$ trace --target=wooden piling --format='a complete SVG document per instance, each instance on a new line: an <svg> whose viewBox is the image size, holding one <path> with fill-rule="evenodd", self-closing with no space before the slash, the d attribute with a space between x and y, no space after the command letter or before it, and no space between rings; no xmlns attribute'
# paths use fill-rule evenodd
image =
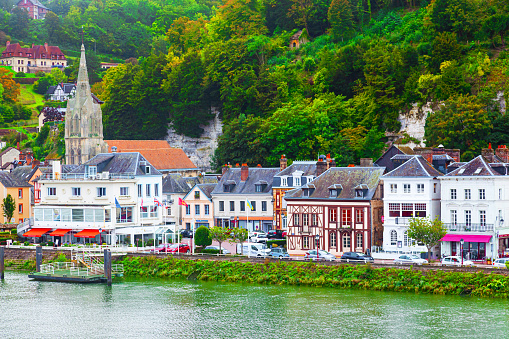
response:
<svg viewBox="0 0 509 339"><path fill-rule="evenodd" d="M104 274L107 281L107 285L110 286L112 285L112 268L111 257L111 253L109 250L105 249L104 252Z"/></svg>
<svg viewBox="0 0 509 339"><path fill-rule="evenodd" d="M41 246L37 246L36 249L36 272L40 272L40 267L42 263L43 256L42 252L42 248Z"/></svg>
<svg viewBox="0 0 509 339"><path fill-rule="evenodd" d="M4 247L2 246L0 246L0 280L4 280L4 268L5 270L4 261Z"/></svg>

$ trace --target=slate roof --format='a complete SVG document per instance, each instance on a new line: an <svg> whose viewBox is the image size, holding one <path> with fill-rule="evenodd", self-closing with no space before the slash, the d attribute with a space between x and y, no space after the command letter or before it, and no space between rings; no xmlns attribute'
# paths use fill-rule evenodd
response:
<svg viewBox="0 0 509 339"><path fill-rule="evenodd" d="M70 173L85 173L85 166L98 166L98 172L108 171L111 174L145 175L145 174L141 167L140 161L146 161L146 166L150 166L150 175L161 175L161 173L153 166L138 152L131 152L127 153L102 153L95 156L85 163L80 165Z"/></svg>
<svg viewBox="0 0 509 339"><path fill-rule="evenodd" d="M77 87L76 86L75 84L71 83L64 83L62 84L51 86L49 86L47 91L46 94L49 95L54 94L54 93L56 89L59 85L63 88L64 93L69 94L72 92L73 88Z"/></svg>
<svg viewBox="0 0 509 339"><path fill-rule="evenodd" d="M28 182L32 177L35 173L37 171L38 167L36 165L33 169L32 166L19 166L12 170L11 175L12 175L16 177L20 180L24 180Z"/></svg>
<svg viewBox="0 0 509 339"><path fill-rule="evenodd" d="M249 169L248 177L246 181L241 181L241 168L231 168L222 176L220 181L212 192L212 194L229 194L233 195L238 194L266 194L271 192L272 188L273 177L280 171L280 167L274 168L267 168L253 167ZM268 183L262 192L256 192L255 184L263 180ZM224 192L224 185L228 180L232 180L236 183L230 192Z"/></svg>
<svg viewBox="0 0 509 339"><path fill-rule="evenodd" d="M70 164L65 164L61 165L61 172L64 173L70 173L76 169L77 167L78 169L78 165ZM51 167L50 168L51 170Z"/></svg>
<svg viewBox="0 0 509 339"><path fill-rule="evenodd" d="M116 145L118 153L125 152L140 152L153 166L159 170L190 169L197 169L196 165L191 161L182 149L176 148L172 148L167 141L163 140L104 140L108 145L109 152L111 152L111 147Z"/></svg>
<svg viewBox="0 0 509 339"><path fill-rule="evenodd" d="M0 171L0 183L5 187L32 187L32 185L28 183L28 181L13 175L11 173L4 171Z"/></svg>
<svg viewBox="0 0 509 339"><path fill-rule="evenodd" d="M446 175L447 177L456 176L495 176L500 174L491 167L481 155L480 155L456 169L450 172Z"/></svg>
<svg viewBox="0 0 509 339"><path fill-rule="evenodd" d="M384 167L332 167L318 177L309 184L297 189L289 191L285 194L285 199L303 199L301 200L316 199L347 200L372 200L385 169ZM330 198L329 187L333 185L341 185L342 189L338 197ZM315 187L315 189L309 197L303 195L303 190L312 185ZM363 197L356 197L355 190L357 188L367 190Z"/></svg>
<svg viewBox="0 0 509 339"><path fill-rule="evenodd" d="M279 177L284 176L292 176L293 173L297 171L302 171L304 176L316 175L316 161L294 161L292 164L285 169L275 175Z"/></svg>
<svg viewBox="0 0 509 339"><path fill-rule="evenodd" d="M383 176L386 177L433 177L442 176L443 174L437 170L430 164L420 155L414 155L408 160L404 163L395 169Z"/></svg>
<svg viewBox="0 0 509 339"><path fill-rule="evenodd" d="M203 176L205 177L184 177L180 174L175 173L169 174L163 178L162 189L163 194L167 194L176 193L186 194L197 184L211 184L216 185L218 181L217 177Z"/></svg>
<svg viewBox="0 0 509 339"><path fill-rule="evenodd" d="M217 184L213 184L209 183L210 184L199 184L197 185L204 194L210 199L212 198L211 194L214 189L215 188Z"/></svg>

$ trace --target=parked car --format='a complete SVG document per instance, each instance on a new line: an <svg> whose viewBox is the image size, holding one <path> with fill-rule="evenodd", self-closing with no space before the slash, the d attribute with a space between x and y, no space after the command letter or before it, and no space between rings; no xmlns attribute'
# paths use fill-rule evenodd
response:
<svg viewBox="0 0 509 339"><path fill-rule="evenodd" d="M310 250L305 253L305 258L312 260L323 260L332 261L336 260L336 257L332 254L328 252L323 250L319 250L317 258L317 251L315 250Z"/></svg>
<svg viewBox="0 0 509 339"><path fill-rule="evenodd" d="M241 244L237 244L237 254L241 254L246 255L252 257L266 257L270 251L264 243L242 243L242 247L241 248Z"/></svg>
<svg viewBox="0 0 509 339"><path fill-rule="evenodd" d="M254 232L249 232L248 235L248 239L255 238L253 237L258 237L258 235L266 235L266 233L265 232L257 231L252 231Z"/></svg>
<svg viewBox="0 0 509 339"><path fill-rule="evenodd" d="M288 258L290 257L285 248L278 247L276 248L272 248L270 252L269 251L269 256L273 258L277 258L281 259Z"/></svg>
<svg viewBox="0 0 509 339"><path fill-rule="evenodd" d="M263 233L261 233L256 236L251 238L250 240L251 242L260 243L266 243L268 239L267 234Z"/></svg>
<svg viewBox="0 0 509 339"><path fill-rule="evenodd" d="M416 255L412 254L404 254L395 259L394 262L396 264L412 264L420 265L427 264L428 260L427 259L423 259Z"/></svg>
<svg viewBox="0 0 509 339"><path fill-rule="evenodd" d="M267 238L270 239L283 239L283 232L280 230L270 230L267 234Z"/></svg>
<svg viewBox="0 0 509 339"><path fill-rule="evenodd" d="M351 252L344 252L341 258L342 263L343 262L374 262L374 258L363 253Z"/></svg>
<svg viewBox="0 0 509 339"><path fill-rule="evenodd" d="M506 269L506 262L508 262L509 260L509 258L499 258L494 261L493 266L495 268L502 269Z"/></svg>
<svg viewBox="0 0 509 339"><path fill-rule="evenodd" d="M189 229L183 229L185 230L181 230L180 233L181 237L186 238L193 238L193 231Z"/></svg>
<svg viewBox="0 0 509 339"><path fill-rule="evenodd" d="M460 256L447 256L442 259L441 264L443 266L460 266L462 265L462 261ZM472 261L464 259L463 260L463 266L467 266L474 267L475 265Z"/></svg>
<svg viewBox="0 0 509 339"><path fill-rule="evenodd" d="M219 246L210 245L210 246L205 247L205 249L209 249L220 250ZM231 252L223 247L221 247L221 250L222 254L231 254Z"/></svg>
<svg viewBox="0 0 509 339"><path fill-rule="evenodd" d="M191 251L189 245L184 243L181 243L177 244L173 244L168 248L167 253L190 253Z"/></svg>
<svg viewBox="0 0 509 339"><path fill-rule="evenodd" d="M161 244L154 249L151 249L150 252L153 253L170 253L170 247L174 244L169 244L170 243L166 244Z"/></svg>

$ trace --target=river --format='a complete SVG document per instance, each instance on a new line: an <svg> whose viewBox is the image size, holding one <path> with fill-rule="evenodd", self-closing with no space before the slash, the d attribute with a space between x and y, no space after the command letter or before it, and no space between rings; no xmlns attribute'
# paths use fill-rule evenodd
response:
<svg viewBox="0 0 509 339"><path fill-rule="evenodd" d="M86 285L30 281L25 273L7 271L4 281L0 282L0 337L5 338L221 338L459 338L502 337L508 333L508 301L499 299L485 299L470 297L444 296L287 286L273 286L174 280L124 278L114 283L112 287L101 284Z"/></svg>

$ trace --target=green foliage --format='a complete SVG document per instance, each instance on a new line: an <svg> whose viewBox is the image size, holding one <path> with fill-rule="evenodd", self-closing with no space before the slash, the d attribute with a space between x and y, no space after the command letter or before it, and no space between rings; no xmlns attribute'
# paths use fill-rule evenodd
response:
<svg viewBox="0 0 509 339"><path fill-rule="evenodd" d="M210 234L209 228L205 226L201 226L196 230L194 238L196 246L204 246L202 247L208 246L212 244L212 240Z"/></svg>
<svg viewBox="0 0 509 339"><path fill-rule="evenodd" d="M347 0L332 0L328 12L328 19L331 26L332 35L338 40L350 37L353 32L353 17L351 9L351 3Z"/></svg>
<svg viewBox="0 0 509 339"><path fill-rule="evenodd" d="M221 244L226 241L230 238L230 234L229 230L216 226L214 226L209 229L209 235L211 240L216 241L219 243L219 247L221 248Z"/></svg>
<svg viewBox="0 0 509 339"><path fill-rule="evenodd" d="M431 258L431 248L439 244L441 239L446 235L447 231L445 228L443 223L438 216L433 220L428 219L430 218L411 218L409 222L408 233L408 237L415 240L419 243L423 243L428 249L428 258Z"/></svg>
<svg viewBox="0 0 509 339"><path fill-rule="evenodd" d="M14 198L9 194L7 194L6 198L3 199L2 208L4 217L7 219L7 222L10 222L16 208L16 204Z"/></svg>

